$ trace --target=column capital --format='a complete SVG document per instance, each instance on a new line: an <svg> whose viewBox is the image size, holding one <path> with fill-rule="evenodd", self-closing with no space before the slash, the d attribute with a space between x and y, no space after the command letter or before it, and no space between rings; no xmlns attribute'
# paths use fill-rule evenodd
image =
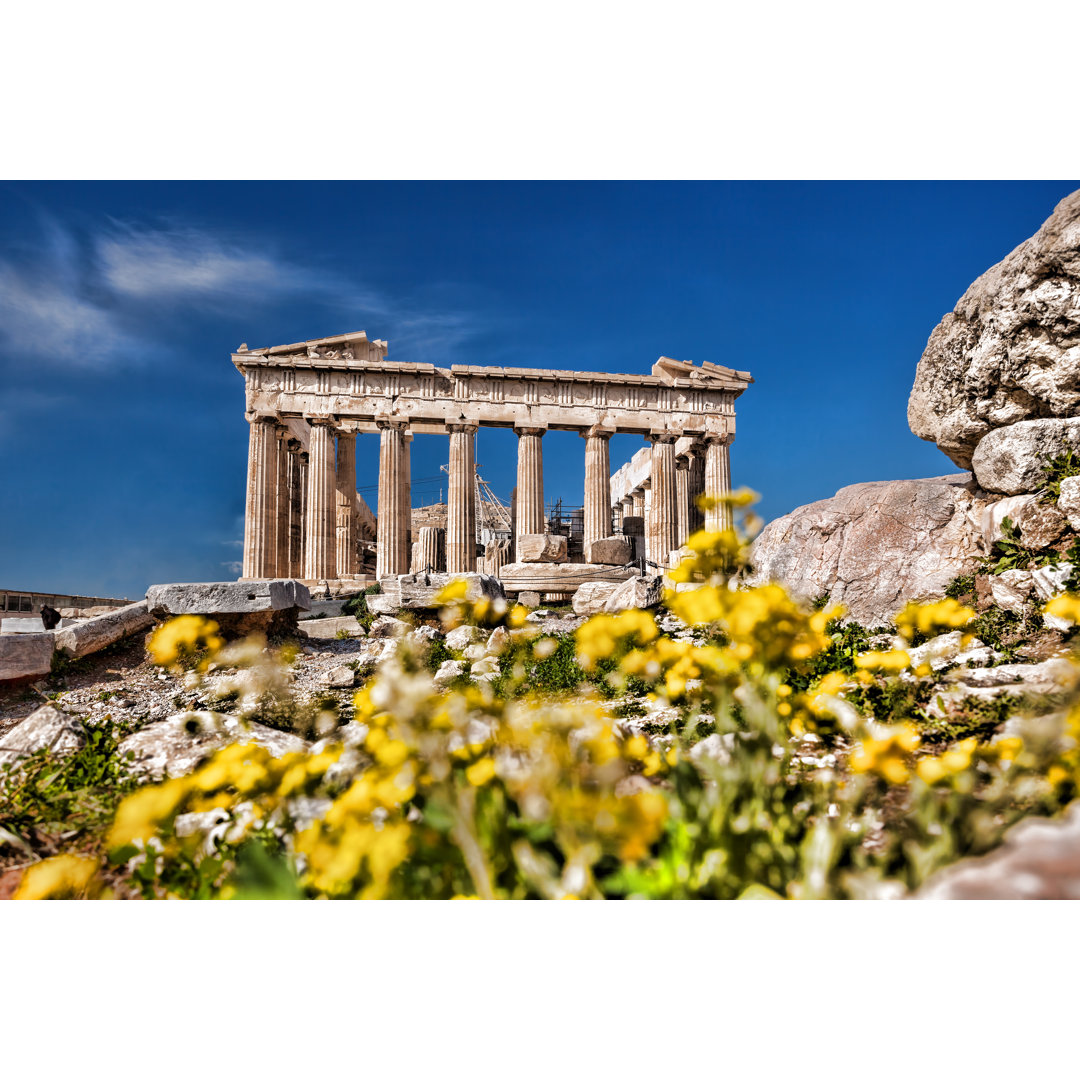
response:
<svg viewBox="0 0 1080 1080"><path fill-rule="evenodd" d="M462 422L446 423L447 432L454 433L475 434L480 426L474 422L460 421Z"/></svg>
<svg viewBox="0 0 1080 1080"><path fill-rule="evenodd" d="M290 436L286 443L286 450L291 453L297 453L302 449L302 445L300 441Z"/></svg>
<svg viewBox="0 0 1080 1080"><path fill-rule="evenodd" d="M608 441L614 433L613 429L598 424L590 427L584 430L579 430L578 434L583 438L587 439L600 438Z"/></svg>
<svg viewBox="0 0 1080 1080"><path fill-rule="evenodd" d="M375 424L379 431L392 430L407 431L409 425L408 421L401 420L381 419L376 419Z"/></svg>
<svg viewBox="0 0 1080 1080"><path fill-rule="evenodd" d="M650 432L646 437L649 442L655 444L674 444L679 437L677 434L666 432Z"/></svg>
<svg viewBox="0 0 1080 1080"><path fill-rule="evenodd" d="M689 471L691 462L689 456L684 454L678 454L675 458L675 468L679 471Z"/></svg>
<svg viewBox="0 0 1080 1080"><path fill-rule="evenodd" d="M336 431L337 423L334 417L330 416L307 416L303 419L311 426L326 426L332 434Z"/></svg>
<svg viewBox="0 0 1080 1080"><path fill-rule="evenodd" d="M701 441L707 445L710 444L725 446L729 446L733 442L735 437L734 433L725 433L723 434L708 434L703 437Z"/></svg>
<svg viewBox="0 0 1080 1080"><path fill-rule="evenodd" d="M513 430L517 436L528 435L541 437L549 430L545 427L529 426L521 426L515 425Z"/></svg>

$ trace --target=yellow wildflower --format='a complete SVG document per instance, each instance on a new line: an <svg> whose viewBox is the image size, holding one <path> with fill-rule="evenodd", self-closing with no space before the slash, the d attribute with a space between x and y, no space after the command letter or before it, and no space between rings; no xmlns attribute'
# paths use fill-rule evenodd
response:
<svg viewBox="0 0 1080 1080"><path fill-rule="evenodd" d="M1074 623L1080 623L1080 596L1064 593L1052 599L1043 609L1044 613L1064 619Z"/></svg>
<svg viewBox="0 0 1080 1080"><path fill-rule="evenodd" d="M101 890L97 860L69 854L65 854L43 860L30 866L24 873L14 896L16 900L66 899L94 898Z"/></svg>
<svg viewBox="0 0 1080 1080"><path fill-rule="evenodd" d="M910 656L906 650L897 650L885 651L868 651L855 658L855 664L857 668L887 672L899 672L909 668L911 661Z"/></svg>
<svg viewBox="0 0 1080 1080"><path fill-rule="evenodd" d="M470 784L477 787L482 786L495 776L495 761L488 755L480 759L466 769L465 774Z"/></svg>
<svg viewBox="0 0 1080 1080"><path fill-rule="evenodd" d="M914 725L905 722L890 728L886 728L881 738L867 737L857 742L850 757L850 767L854 773L874 773L881 776L893 785L904 784L909 779L908 758L921 741Z"/></svg>
<svg viewBox="0 0 1080 1080"><path fill-rule="evenodd" d="M218 623L196 615L183 615L172 619L160 626L153 634L147 647L154 662L162 666L172 665L182 658L193 654L200 648L205 647L211 655L224 646L224 641L218 634Z"/></svg>
<svg viewBox="0 0 1080 1080"><path fill-rule="evenodd" d="M931 637L936 633L965 627L975 616L976 612L971 608L961 604L953 598L946 598L938 602L928 604L908 603L897 615L895 620L898 632L908 641L912 641L918 632Z"/></svg>

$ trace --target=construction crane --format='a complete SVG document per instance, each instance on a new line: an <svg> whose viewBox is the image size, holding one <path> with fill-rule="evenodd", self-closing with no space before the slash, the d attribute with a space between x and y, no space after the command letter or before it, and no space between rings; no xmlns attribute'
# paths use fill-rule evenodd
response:
<svg viewBox="0 0 1080 1080"><path fill-rule="evenodd" d="M493 533L504 531L509 535L512 529L512 525L510 509L497 497L486 480L482 479L477 466L474 470L475 494L477 509L476 540L486 543L483 534L485 517L489 521L493 518L499 525L495 528L488 528ZM441 472L449 474L449 464L440 465ZM489 509L486 515L483 510L485 506Z"/></svg>

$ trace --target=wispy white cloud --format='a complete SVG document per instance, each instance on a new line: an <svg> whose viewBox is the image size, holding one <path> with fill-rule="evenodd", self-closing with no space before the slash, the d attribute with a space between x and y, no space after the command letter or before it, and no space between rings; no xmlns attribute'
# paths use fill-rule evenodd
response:
<svg viewBox="0 0 1080 1080"><path fill-rule="evenodd" d="M308 264L281 254L262 241L220 235L183 225L150 227L111 220L89 236L79 236L52 218L43 220L41 244L17 258L0 258L0 343L11 360L34 357L62 366L107 369L162 355L161 319L182 318L191 311L242 312L254 322L267 304L314 304L326 310L326 324L313 331L313 335L331 334L364 323L374 336L389 337L395 355L450 362L450 355L477 333L478 321L471 313L446 304L427 305L411 298L397 297L337 270Z"/></svg>
<svg viewBox="0 0 1080 1080"><path fill-rule="evenodd" d="M239 561L231 561L227 562L222 562L220 565L230 572L239 575L243 569L243 564Z"/></svg>

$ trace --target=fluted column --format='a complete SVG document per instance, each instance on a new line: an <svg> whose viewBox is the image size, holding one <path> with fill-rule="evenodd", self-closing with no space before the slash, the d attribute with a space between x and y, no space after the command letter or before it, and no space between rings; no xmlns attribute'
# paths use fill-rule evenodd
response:
<svg viewBox="0 0 1080 1080"><path fill-rule="evenodd" d="M610 511L611 515L613 532L617 533L621 531L622 520L623 516L623 503L619 502L612 505Z"/></svg>
<svg viewBox="0 0 1080 1080"><path fill-rule="evenodd" d="M609 446L610 432L594 427L582 433L586 441L584 501L583 510L583 545L586 561L589 561L591 544L608 536L611 532L610 479L610 461Z"/></svg>
<svg viewBox="0 0 1080 1080"><path fill-rule="evenodd" d="M518 437L517 490L517 536L545 533L542 445L541 441L546 429L534 428L515 429Z"/></svg>
<svg viewBox="0 0 1080 1080"><path fill-rule="evenodd" d="M406 461L405 425L399 422L380 421L377 425L380 430L380 449L377 520L377 558L376 574L378 578L408 573L406 544L407 514L403 503L405 488L402 476Z"/></svg>
<svg viewBox="0 0 1080 1080"><path fill-rule="evenodd" d="M678 546L682 546L686 541L690 533L690 507L689 496L690 462L689 457L685 455L678 455L675 459L676 482L677 518L677 532Z"/></svg>
<svg viewBox="0 0 1080 1080"><path fill-rule="evenodd" d="M304 578L304 565L307 540L307 523L308 483L310 460L310 451L302 450L297 453L299 465L299 481L300 487L299 500L300 528L299 532L300 544L296 569L295 573L298 578Z"/></svg>
<svg viewBox="0 0 1080 1080"><path fill-rule="evenodd" d="M411 530L412 521L411 514L411 444L414 436L411 431L405 430L403 437L403 463L401 471L401 480L402 488L401 501L404 517L404 546L405 552L404 559L406 567L410 564L412 535Z"/></svg>
<svg viewBox="0 0 1080 1080"><path fill-rule="evenodd" d="M358 514L356 504L356 434L341 432L337 439L336 470L336 565L338 578L354 575L358 572Z"/></svg>
<svg viewBox="0 0 1080 1080"><path fill-rule="evenodd" d="M643 486L634 490L630 497L632 502L632 516L644 518L645 514L645 491Z"/></svg>
<svg viewBox="0 0 1080 1080"><path fill-rule="evenodd" d="M447 572L452 573L474 572L476 568L475 449L476 425L456 424L449 426L449 473L446 548Z"/></svg>
<svg viewBox="0 0 1080 1080"><path fill-rule="evenodd" d="M678 514L675 448L676 435L652 436L651 466L652 500L650 519L650 533L652 540L652 560L664 568L671 564L671 552L678 548Z"/></svg>
<svg viewBox="0 0 1080 1080"><path fill-rule="evenodd" d="M412 550L411 573L421 573L429 571L437 572L443 570L445 566L444 548L445 538L444 530L438 527L425 526L418 528L417 537Z"/></svg>
<svg viewBox="0 0 1080 1080"><path fill-rule="evenodd" d="M730 493L730 470L729 445L734 436L726 435L719 437L711 437L706 440L705 467L705 495L712 497L723 495ZM705 513L705 528L711 531L720 531L733 526L730 505L717 505Z"/></svg>
<svg viewBox="0 0 1080 1080"><path fill-rule="evenodd" d="M626 495L621 502L622 511L621 516L624 522L626 518L634 516L635 511L634 504L634 498L630 495Z"/></svg>
<svg viewBox="0 0 1080 1080"><path fill-rule="evenodd" d="M300 443L293 438L286 443L287 457L287 480L289 524L288 529L287 575L298 578L302 576L303 550L302 546L303 526L302 508L303 500L301 468Z"/></svg>
<svg viewBox="0 0 1080 1080"><path fill-rule="evenodd" d="M272 417L257 417L250 422L243 562L243 578L247 579L273 577L275 572L276 548L276 483L277 473L275 421Z"/></svg>
<svg viewBox="0 0 1080 1080"><path fill-rule="evenodd" d="M697 500L704 494L705 486L705 447L701 442L695 443L689 456L688 500L689 504L689 535L705 528L704 513L699 506Z"/></svg>
<svg viewBox="0 0 1080 1080"><path fill-rule="evenodd" d="M310 421L309 458L305 526L304 579L313 581L334 579L337 575L336 544L336 462L334 432L332 422L324 418Z"/></svg>
<svg viewBox="0 0 1080 1080"><path fill-rule="evenodd" d="M652 525L652 481L650 476L642 482L642 495L643 503L642 512L646 559L653 562L657 562Z"/></svg>
<svg viewBox="0 0 1080 1080"><path fill-rule="evenodd" d="M284 578L289 576L289 567L288 563L290 511L288 480L288 452L287 445L289 437L288 429L280 424L275 429L274 451L275 461L274 498L274 536L273 577Z"/></svg>

